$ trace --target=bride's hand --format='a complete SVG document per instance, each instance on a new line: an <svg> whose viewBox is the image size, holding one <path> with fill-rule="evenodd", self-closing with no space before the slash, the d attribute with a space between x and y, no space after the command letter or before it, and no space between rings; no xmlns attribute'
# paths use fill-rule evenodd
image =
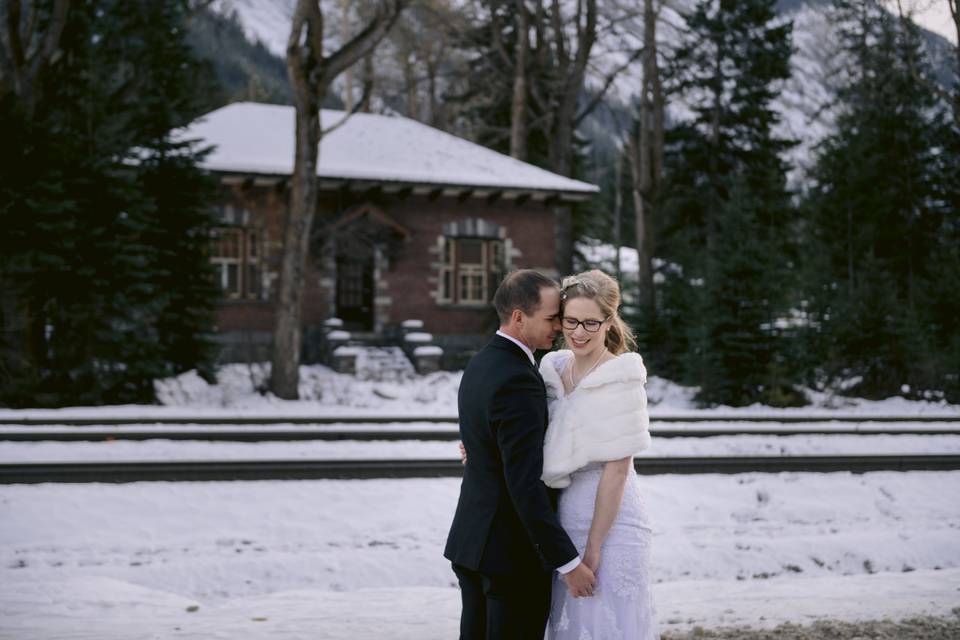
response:
<svg viewBox="0 0 960 640"><path fill-rule="evenodd" d="M467 460L467 456L465 448L462 442L460 442L459 444L459 448L461 460L461 464L465 465Z"/></svg>
<svg viewBox="0 0 960 640"><path fill-rule="evenodd" d="M596 575L599 569L601 554L599 548L595 548L588 546L584 554L583 561Z"/></svg>

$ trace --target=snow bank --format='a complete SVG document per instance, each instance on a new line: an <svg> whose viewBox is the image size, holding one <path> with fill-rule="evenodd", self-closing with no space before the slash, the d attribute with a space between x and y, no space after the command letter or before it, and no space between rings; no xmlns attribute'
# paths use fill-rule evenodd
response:
<svg viewBox="0 0 960 640"><path fill-rule="evenodd" d="M0 492L0 638L42 640L169 638L454 638L459 605L452 572L441 551L460 488L456 479L412 479L408 480L7 485ZM960 526L960 472L882 472L859 475L801 473L642 477L640 482L654 529L653 566L655 600L663 630L733 624L772 626L782 621L807 622L819 617L854 619L949 614L960 582L960 550L955 533Z"/></svg>

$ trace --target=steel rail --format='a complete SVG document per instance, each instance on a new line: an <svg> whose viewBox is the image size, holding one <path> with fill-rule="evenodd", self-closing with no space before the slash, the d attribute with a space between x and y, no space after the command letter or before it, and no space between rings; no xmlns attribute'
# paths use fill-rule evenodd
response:
<svg viewBox="0 0 960 640"><path fill-rule="evenodd" d="M134 441L150 440L259 442L280 441L394 441L407 440L430 441L459 441L459 432L454 429L435 430L415 429L359 429L349 430L300 428L264 430L235 430L226 425L221 429L186 430L182 429L120 430L78 428L74 430L52 431L33 427L15 431L0 431L0 441L30 442L49 441L63 442L76 441L99 442L119 440ZM960 427L904 429L864 426L833 428L820 427L808 429L788 428L754 428L726 429L710 428L684 429L659 428L654 425L650 434L656 438L676 438L680 437L699 438L747 435L776 436L818 435L960 435Z"/></svg>
<svg viewBox="0 0 960 640"><path fill-rule="evenodd" d="M0 484L108 482L119 483L150 481L206 481L403 478L455 477L461 475L463 469L458 460L269 460L128 462L0 463ZM667 474L817 472L844 472L861 473L878 471L959 470L960 455L923 455L807 456L701 457L640 458L634 460L637 473L649 475Z"/></svg>
<svg viewBox="0 0 960 640"><path fill-rule="evenodd" d="M378 415L358 416L190 416L168 417L164 416L88 417L69 416L60 418L54 416L38 417L34 416L0 415L0 425L35 426L50 426L54 425L73 426L166 425L218 425L222 424L249 425L295 424L300 425L413 423L457 424L457 416L388 416ZM731 414L715 414L697 415L671 414L653 415L650 420L661 423L694 422L772 422L776 423L867 422L893 423L904 422L935 423L960 423L960 413L953 415L866 415L860 416L845 414L835 416L819 414L806 415L760 414L753 415Z"/></svg>

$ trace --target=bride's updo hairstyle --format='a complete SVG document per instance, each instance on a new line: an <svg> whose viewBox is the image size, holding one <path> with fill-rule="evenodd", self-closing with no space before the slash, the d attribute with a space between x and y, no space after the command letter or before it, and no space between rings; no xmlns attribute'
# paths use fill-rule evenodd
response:
<svg viewBox="0 0 960 640"><path fill-rule="evenodd" d="M608 350L615 355L635 350L637 345L631 330L620 316L618 311L621 301L620 287L615 279L600 270L592 270L563 278L561 285L561 299L564 306L567 301L577 298L586 298L594 301L599 307L603 315L610 318L610 328L606 331L605 345ZM565 340L561 343L561 348L566 347Z"/></svg>

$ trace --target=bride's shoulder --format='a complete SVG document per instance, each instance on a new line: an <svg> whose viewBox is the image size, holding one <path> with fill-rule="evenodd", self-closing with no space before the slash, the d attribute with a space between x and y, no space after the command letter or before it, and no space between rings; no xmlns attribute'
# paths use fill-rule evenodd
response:
<svg viewBox="0 0 960 640"><path fill-rule="evenodd" d="M646 381L646 371L641 355L634 352L627 352L615 356L600 365L595 372L582 382L581 386L599 387L612 383L632 383L638 381L642 383Z"/></svg>
<svg viewBox="0 0 960 640"><path fill-rule="evenodd" d="M646 370L642 356L639 353L627 351L614 357L617 362L617 368L627 373L632 373L646 379Z"/></svg>
<svg viewBox="0 0 960 640"><path fill-rule="evenodd" d="M613 360L617 360L621 366L630 366L643 365L643 359L640 353L628 351L613 357Z"/></svg>
<svg viewBox="0 0 960 640"><path fill-rule="evenodd" d="M568 358L572 356L572 351L565 349L554 351L550 351L543 356L541 360L541 369L547 366L553 366L555 370L559 371L565 364Z"/></svg>

